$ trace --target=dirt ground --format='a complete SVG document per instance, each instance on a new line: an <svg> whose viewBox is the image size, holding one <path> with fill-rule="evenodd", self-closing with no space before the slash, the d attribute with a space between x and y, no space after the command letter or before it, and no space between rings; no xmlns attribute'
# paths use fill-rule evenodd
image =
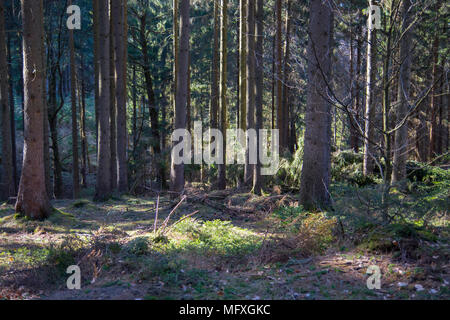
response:
<svg viewBox="0 0 450 320"><path fill-rule="evenodd" d="M187 199L177 207L178 202L163 196L158 200L155 194L144 199L130 196L114 199L102 204L94 203L88 200L66 200L54 201L55 213L46 222L32 222L15 216L12 206L4 204L0 209L0 299L102 299L111 300L178 299L294 299L450 299L449 281L448 241L423 244L440 247L436 255L419 260L400 258L392 251L366 250L335 239L320 253L305 253L301 247L290 246L286 234L279 230L271 212L282 201L295 201L294 196L276 195L260 198L246 194L233 195L216 193L208 194L201 191L192 191ZM72 263L80 266L83 280L81 290L69 290L65 287L68 276L64 270ZM378 266L381 272L380 289L368 289L367 282L370 276L367 272L370 266ZM156 211L158 211L157 229L159 233L154 233Z"/></svg>

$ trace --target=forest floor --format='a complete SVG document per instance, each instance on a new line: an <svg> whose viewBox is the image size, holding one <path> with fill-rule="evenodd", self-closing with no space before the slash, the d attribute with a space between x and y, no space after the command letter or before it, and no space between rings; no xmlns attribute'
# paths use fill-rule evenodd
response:
<svg viewBox="0 0 450 320"><path fill-rule="evenodd" d="M172 200L166 195L142 197L122 196L101 204L86 200L58 200L53 202L55 211L49 219L42 222L30 221L14 214L13 206L4 203L0 208L0 299L239 299L450 299L449 230L447 214L437 222L424 228L405 226L381 230L377 227L351 227L335 216L321 213L306 213L299 207L295 194L275 192L261 197L235 190L208 193L199 186L188 188L186 201ZM66 268L75 264L80 265L82 278L81 290L68 290ZM375 265L381 269L381 289L368 289L368 267ZM154 232L156 211L158 213L157 232Z"/></svg>

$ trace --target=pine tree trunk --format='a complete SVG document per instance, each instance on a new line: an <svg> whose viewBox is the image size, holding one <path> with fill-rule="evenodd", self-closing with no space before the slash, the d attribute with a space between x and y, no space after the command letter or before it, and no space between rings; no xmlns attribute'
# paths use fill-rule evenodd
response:
<svg viewBox="0 0 450 320"><path fill-rule="evenodd" d="M375 95L375 80L377 60L376 54L377 50L376 45L377 32L376 29L368 29L367 60L366 87L366 103L364 119L365 127L364 152L363 169L363 174L368 175L372 173L374 168L374 147L373 143L375 139L374 123L375 119L375 103L374 99Z"/></svg>
<svg viewBox="0 0 450 320"><path fill-rule="evenodd" d="M115 56L116 101L117 123L116 127L117 131L117 145L116 149L117 153L117 187L119 192L123 193L128 191L127 152L127 126L126 99L127 95L126 80L126 68L127 64L125 52L127 45L127 36L128 30L125 30L126 25L125 20L126 1L122 0L115 0L112 9L112 22L114 25L114 34L115 44L114 48Z"/></svg>
<svg viewBox="0 0 450 320"><path fill-rule="evenodd" d="M431 123L430 130L430 135L428 160L432 160L437 154L438 128L438 115L439 111L438 94L438 83L437 83L439 75L438 76L439 70L438 62L439 56L439 34L436 32L432 47L433 62L432 75L432 79L431 84L433 87L431 93L431 97L430 116L431 116L430 123Z"/></svg>
<svg viewBox="0 0 450 320"><path fill-rule="evenodd" d="M175 129L186 129L187 94L188 90L189 51L190 25L189 17L190 9L190 5L189 0L180 0L180 39L177 66L178 64L178 70L176 92L175 126ZM183 192L185 183L184 170L184 164L174 164L172 161L171 170L171 191L174 192L179 193ZM180 143L182 141L174 141L174 144Z"/></svg>
<svg viewBox="0 0 450 320"><path fill-rule="evenodd" d="M95 118L96 130L95 134L96 138L96 144L98 147L99 139L98 141L99 131L98 133L99 127L99 98L100 90L99 86L100 82L99 73L100 69L99 62L99 27L98 18L99 4L98 0L92 0L93 4L93 32L94 36L93 43L94 67L94 88L95 110Z"/></svg>
<svg viewBox="0 0 450 320"><path fill-rule="evenodd" d="M70 61L71 83L71 104L72 126L72 164L73 198L76 199L79 197L80 191L79 160L78 147L78 133L77 112L76 89L77 86L76 77L75 48L74 43L73 30L69 30L69 39ZM69 1L69 5L72 3Z"/></svg>
<svg viewBox="0 0 450 320"><path fill-rule="evenodd" d="M246 128L247 130L254 129L255 125L255 0L248 0L247 9L247 33L248 31L247 40L247 73L246 77L247 81L247 101ZM250 137L247 133L246 142L246 160L244 172L244 184L248 186L253 185L254 169L254 164L250 164L250 160L251 154L250 145L255 142L250 141Z"/></svg>
<svg viewBox="0 0 450 320"><path fill-rule="evenodd" d="M410 53L411 48L410 44L412 36L412 30L410 27L411 21L411 17L409 12L411 7L411 0L403 0L401 12L402 16L402 26L401 28L403 35L400 45L400 64L398 86L398 94L397 98L398 104L396 112L397 123L399 123L407 116L408 110L408 99L410 95L410 82L411 62L412 58ZM408 152L408 121L406 121L404 125L395 132L395 143L393 161L393 168L392 181L395 182L402 180L406 178L406 163Z"/></svg>
<svg viewBox="0 0 450 320"><path fill-rule="evenodd" d="M111 154L110 161L111 179L110 177L112 191L116 191L117 187L117 121L116 89L116 85L117 77L116 79L115 56L116 51L115 48L116 44L115 37L115 27L113 13L113 7L121 0L110 0L109 9L109 23L110 30L109 37L110 61L109 65L110 69L110 150Z"/></svg>
<svg viewBox="0 0 450 320"><path fill-rule="evenodd" d="M288 85L290 72L289 67L290 52L291 30L291 0L287 0L286 17L286 36L284 50L283 73L282 101L283 119L285 119L284 130L282 133L283 137L282 139L285 143L286 150L292 150L291 146L292 142L290 138L289 129L289 83Z"/></svg>
<svg viewBox="0 0 450 320"><path fill-rule="evenodd" d="M261 174L261 165L260 156L261 140L260 130L263 129L263 114L264 76L264 54L263 50L264 42L263 44L264 26L264 0L257 0L256 7L256 40L255 55L256 59L255 68L255 84L256 92L255 96L256 122L255 128L257 133L257 148L258 160L255 167L253 183L253 190L255 194L262 195L263 181Z"/></svg>
<svg viewBox="0 0 450 320"><path fill-rule="evenodd" d="M247 28L248 11L247 9L249 0L240 0L240 41L239 45L240 59L240 63L239 76L240 80L239 84L240 100L240 121L239 128L245 131L247 128L246 120L247 118L247 57L247 41L248 37Z"/></svg>
<svg viewBox="0 0 450 320"><path fill-rule="evenodd" d="M5 25L5 13L3 3L3 1L0 1L0 81L0 111L2 131L2 152L1 156L2 162L2 170L0 190L0 199L6 200L15 195L15 192L13 160L12 135L11 121L9 91L8 71L6 38Z"/></svg>
<svg viewBox="0 0 450 320"><path fill-rule="evenodd" d="M97 164L97 177L96 192L94 200L99 201L105 201L111 196L111 166L110 131L110 38L110 31L108 10L109 0L99 0L98 5L99 43L99 70L100 74L99 81L99 104L98 108L99 122L99 136Z"/></svg>
<svg viewBox="0 0 450 320"><path fill-rule="evenodd" d="M11 43L11 36L8 36L7 45L8 43L8 64L10 67L8 68L9 80L9 98L10 110L11 136L12 158L13 173L14 187L14 194L16 194L18 188L17 165L16 139L15 109L15 106L13 84L12 60Z"/></svg>
<svg viewBox="0 0 450 320"><path fill-rule="evenodd" d="M223 153L222 151L223 159L223 164L218 164L218 189L223 191L226 187L226 149L225 145L226 137L226 130L228 126L227 115L227 50L228 52L227 43L228 19L228 0L222 0L221 5L222 14L221 25L221 35L220 58L220 129L222 133L223 137Z"/></svg>
<svg viewBox="0 0 450 320"><path fill-rule="evenodd" d="M276 20L276 28L275 61L276 70L275 71L276 93L277 123L277 127L280 131L280 148L283 153L286 147L286 142L284 141L285 125L285 121L288 119L284 119L284 114L282 99L283 89L282 78L283 80L282 69L282 58L283 54L282 45L282 0L276 0L275 4Z"/></svg>
<svg viewBox="0 0 450 320"><path fill-rule="evenodd" d="M42 43L44 35L42 26L43 24L43 11L42 0L21 0L23 27L24 84L25 104L24 109L25 115L24 158L22 171L17 200L15 208L16 212L24 215L32 219L43 219L48 217L52 210L46 188L44 157L44 126L43 83L43 66Z"/></svg>
<svg viewBox="0 0 450 320"><path fill-rule="evenodd" d="M211 70L212 68L211 89L211 94L210 125L212 129L218 129L218 120L219 98L219 72L218 68L219 58L219 30L220 26L219 15L219 0L214 0L214 35L213 44L212 63Z"/></svg>
<svg viewBox="0 0 450 320"><path fill-rule="evenodd" d="M323 95L328 91L324 77L329 77L331 73L331 53L333 17L331 10L327 3L320 1L311 1L310 6L310 18L309 27L310 39L308 49L308 95L307 100L305 141L302 173L301 178L300 201L303 206L307 209L312 208L320 208L329 205L330 161L331 108L329 103L324 99Z"/></svg>

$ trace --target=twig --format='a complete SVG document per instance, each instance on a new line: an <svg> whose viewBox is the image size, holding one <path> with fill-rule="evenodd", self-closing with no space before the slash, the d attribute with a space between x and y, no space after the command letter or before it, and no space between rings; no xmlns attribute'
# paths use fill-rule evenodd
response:
<svg viewBox="0 0 450 320"><path fill-rule="evenodd" d="M190 214L185 216L173 224L167 231L168 232L176 225L181 222L190 217L198 213L199 212L198 210Z"/></svg>
<svg viewBox="0 0 450 320"><path fill-rule="evenodd" d="M155 221L154 224L154 233L156 233L157 225L158 218L159 208L160 194L158 194L157 202L156 207Z"/></svg>
<svg viewBox="0 0 450 320"><path fill-rule="evenodd" d="M172 215L182 203L187 197L188 196L184 195L178 204L174 207L165 220L162 226L162 234L164 234L165 229Z"/></svg>

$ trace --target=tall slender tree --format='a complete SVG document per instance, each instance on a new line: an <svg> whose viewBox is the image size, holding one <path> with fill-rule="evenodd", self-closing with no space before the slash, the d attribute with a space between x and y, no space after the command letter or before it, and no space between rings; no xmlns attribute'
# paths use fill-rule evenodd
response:
<svg viewBox="0 0 450 320"><path fill-rule="evenodd" d="M367 55L366 90L366 96L364 120L365 125L364 150L363 171L364 175L368 175L372 173L374 168L374 162L375 150L374 146L375 136L375 128L374 124L375 118L375 89L377 58L377 49L376 45L377 37L377 30L374 28L368 28L367 33L368 33L367 40ZM374 1L370 1L370 5L374 5ZM373 18L371 12L369 18Z"/></svg>
<svg viewBox="0 0 450 320"><path fill-rule="evenodd" d="M247 37L248 39L247 30L247 26L248 12L247 8L248 4L248 0L240 0L240 34L239 51L240 55L239 66L239 83L240 103L239 101L240 109L240 121L239 128L246 130L247 106L247 78Z"/></svg>
<svg viewBox="0 0 450 320"><path fill-rule="evenodd" d="M277 119L277 127L280 131L280 147L283 151L286 147L286 142L283 140L285 136L284 134L285 130L286 119L284 119L283 100L282 102L283 91L283 87L282 62L283 58L282 39L282 0L276 0L275 3L276 27L275 40L275 87L276 91L275 98L276 96Z"/></svg>
<svg viewBox="0 0 450 320"><path fill-rule="evenodd" d="M220 58L220 129L222 133L223 137L223 141L226 142L226 130L228 126L227 113L227 62L228 48L227 44L228 22L228 0L221 0L221 33ZM226 188L226 153L225 142L223 145L222 151L223 159L223 163L218 165L218 189L222 190Z"/></svg>
<svg viewBox="0 0 450 320"><path fill-rule="evenodd" d="M97 173L96 193L93 199L97 201L105 201L111 196L111 171L110 126L110 37L109 9L109 0L99 0L97 9L99 33L99 37L98 41L99 47L99 98L98 112L99 120L98 140Z"/></svg>
<svg viewBox="0 0 450 320"><path fill-rule="evenodd" d="M180 37L179 50L177 58L178 70L176 90L175 128L176 129L186 129L186 119L187 103L188 83L189 59L190 20L189 22L190 16L189 12L190 10L190 0L180 0ZM175 164L172 157L171 176L171 191L178 193L181 193L184 189L185 182L184 171L184 164Z"/></svg>
<svg viewBox="0 0 450 320"><path fill-rule="evenodd" d="M127 94L126 77L127 77L126 70L127 62L125 52L128 30L126 30L125 16L126 6L126 0L117 0L113 2L112 13L112 19L114 35L115 78L116 96L116 119L117 123L116 127L117 131L117 148L117 187L119 192L126 192L128 189L127 150L127 124L126 101Z"/></svg>
<svg viewBox="0 0 450 320"><path fill-rule="evenodd" d="M70 56L71 98L71 104L72 126L72 168L73 190L73 198L75 199L79 197L80 191L79 158L78 145L78 132L76 90L77 86L76 75L75 48L73 29L69 29L69 44ZM69 0L69 6L73 1Z"/></svg>
<svg viewBox="0 0 450 320"><path fill-rule="evenodd" d="M261 141L260 130L263 129L263 118L264 84L264 54L263 50L264 44L263 38L264 34L264 0L257 0L256 5L256 29L255 64L255 116L256 120L255 127L257 134L257 148L258 152L257 163L254 170L253 189L255 194L262 194L263 181L261 173L261 163L259 153L260 155Z"/></svg>
<svg viewBox="0 0 450 320"><path fill-rule="evenodd" d="M0 191L0 199L7 199L15 195L15 186L13 172L14 172L13 161L12 136L13 133L11 123L9 91L8 71L6 38L5 25L5 13L3 0L1 0L0 3L0 76L1 74L0 83L0 111L2 131L2 164L3 170Z"/></svg>
<svg viewBox="0 0 450 320"><path fill-rule="evenodd" d="M247 73L246 77L247 81L247 93L246 91L247 103L246 126L247 130L254 129L255 125L255 0L248 0L247 9L247 33L248 31L247 40ZM249 140L252 138L250 134L247 134L246 141L246 160L244 172L244 185L253 185L254 169L254 164L250 164L251 151L250 147L254 142Z"/></svg>
<svg viewBox="0 0 450 320"><path fill-rule="evenodd" d="M407 115L408 111L408 101L410 94L410 89L411 55L411 40L412 36L411 17L410 8L411 10L411 0L402 0L401 18L402 22L401 28L402 36L400 44L400 65L397 97L398 105L396 111L397 122L401 122ZM402 180L406 178L406 163L408 152L408 128L407 121L395 132L395 144L393 162L393 168L392 181L395 182Z"/></svg>

